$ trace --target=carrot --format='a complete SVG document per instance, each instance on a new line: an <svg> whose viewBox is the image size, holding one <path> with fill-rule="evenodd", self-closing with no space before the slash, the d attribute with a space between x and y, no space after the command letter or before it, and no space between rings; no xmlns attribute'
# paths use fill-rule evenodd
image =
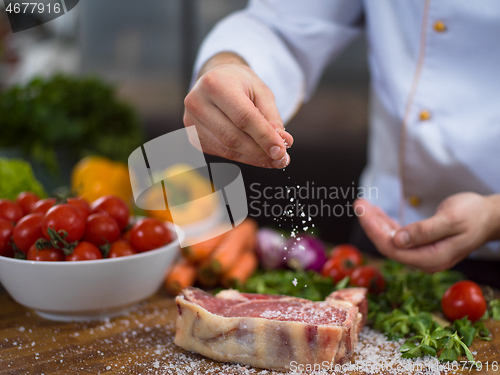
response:
<svg viewBox="0 0 500 375"><path fill-rule="evenodd" d="M258 228L256 223L253 219L247 218L239 225L228 232L226 234L211 256L210 269L217 275L225 274L238 260L244 251L253 250L255 247L257 230Z"/></svg>
<svg viewBox="0 0 500 375"><path fill-rule="evenodd" d="M210 259L205 260L207 261L201 263L198 268L197 276L197 280L200 284L202 286L207 288L211 288L216 286L219 280L219 276L212 270L211 266Z"/></svg>
<svg viewBox="0 0 500 375"><path fill-rule="evenodd" d="M185 259L181 258L173 267L168 275L165 280L165 287L168 292L173 295L177 295L184 288L193 285L195 281L196 277L196 267Z"/></svg>
<svg viewBox="0 0 500 375"><path fill-rule="evenodd" d="M235 265L226 273L222 276L220 281L223 287L227 288L230 287L234 287L238 285L243 285L247 280L255 271L257 269L258 263L256 255L253 251L245 251L241 256Z"/></svg>
<svg viewBox="0 0 500 375"><path fill-rule="evenodd" d="M207 258L214 251L217 246L222 240L225 234L220 235L202 242L186 247L182 249L182 255L189 261L193 263L199 262Z"/></svg>

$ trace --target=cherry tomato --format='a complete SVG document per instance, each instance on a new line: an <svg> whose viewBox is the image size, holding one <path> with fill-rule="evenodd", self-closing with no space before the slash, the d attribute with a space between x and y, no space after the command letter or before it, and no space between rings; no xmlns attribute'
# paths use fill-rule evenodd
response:
<svg viewBox="0 0 500 375"><path fill-rule="evenodd" d="M68 204L61 204L53 207L48 210L42 222L42 231L46 239L50 239L48 232L49 227L53 228L56 232L63 230L69 233L65 239L68 242L73 242L82 238L85 230L85 221L79 209L72 205Z"/></svg>
<svg viewBox="0 0 500 375"><path fill-rule="evenodd" d="M140 252L151 250L162 246L171 241L170 233L162 222L157 219L151 218L146 218L137 222L131 229L131 245Z"/></svg>
<svg viewBox="0 0 500 375"><path fill-rule="evenodd" d="M131 241L131 229L128 230L124 232L123 232L121 237L125 240L129 242Z"/></svg>
<svg viewBox="0 0 500 375"><path fill-rule="evenodd" d="M356 267L348 260L339 258L330 258L324 265L322 271L322 275L325 277L331 277L336 283L338 282L347 276L351 276Z"/></svg>
<svg viewBox="0 0 500 375"><path fill-rule="evenodd" d="M52 248L40 250L36 249L36 244L33 244L30 248L27 253L26 259L34 261L65 261L65 256L62 250Z"/></svg>
<svg viewBox="0 0 500 375"><path fill-rule="evenodd" d="M73 205L81 210L83 214L85 219L89 216L91 212L90 205L83 198L79 197L75 198L68 198L67 200L68 204L69 204Z"/></svg>
<svg viewBox="0 0 500 375"><path fill-rule="evenodd" d="M115 219L118 224L121 232L127 227L129 223L130 211L128 206L125 201L120 198L111 195L107 195L100 198L93 202L91 206L92 213L101 212L105 212Z"/></svg>
<svg viewBox="0 0 500 375"><path fill-rule="evenodd" d="M20 206L23 212L23 215L27 215L31 213L34 209L35 204L41 199L35 194L31 192L22 192L17 196L16 201L16 203Z"/></svg>
<svg viewBox="0 0 500 375"><path fill-rule="evenodd" d="M322 275L326 277L331 277L336 282L338 282L347 276L351 276L356 267L361 266L363 259L361 252L354 246L347 244L342 244L333 248L330 258L323 267Z"/></svg>
<svg viewBox="0 0 500 375"><path fill-rule="evenodd" d="M14 227L11 221L1 218L0 219L0 256L13 257L14 253L13 249L11 245L11 238Z"/></svg>
<svg viewBox="0 0 500 375"><path fill-rule="evenodd" d="M98 247L97 247L91 243L85 241L81 241L76 247L71 255L66 255L65 260L68 261L82 261L89 260L102 259L103 257L101 252Z"/></svg>
<svg viewBox="0 0 500 375"><path fill-rule="evenodd" d="M112 243L116 241L120 238L120 230L118 225L115 219L110 216L106 214L100 213L96 213L91 215L87 218L86 223L85 232L83 238L84 241L88 241L97 246L103 245L107 243Z"/></svg>
<svg viewBox="0 0 500 375"><path fill-rule="evenodd" d="M0 199L0 218L2 218L8 220L12 222L16 222L20 220L23 216L23 212L21 208L18 204L7 199Z"/></svg>
<svg viewBox="0 0 500 375"><path fill-rule="evenodd" d="M459 281L448 288L441 300L441 306L446 317L452 321L468 316L468 320L475 321L481 318L485 313L487 306L481 288L475 283L471 281Z"/></svg>
<svg viewBox="0 0 500 375"><path fill-rule="evenodd" d="M41 224L45 215L38 213L33 213L24 217L18 222L13 231L13 238L14 242L19 249L26 254L32 245L40 238L44 238L42 231Z"/></svg>
<svg viewBox="0 0 500 375"><path fill-rule="evenodd" d="M137 252L129 242L123 239L119 239L118 241L114 242L111 246L108 258L112 258L132 255L137 254Z"/></svg>
<svg viewBox="0 0 500 375"><path fill-rule="evenodd" d="M363 262L363 257L361 253L358 248L352 245L348 244L342 244L334 247L330 256L330 258L336 258L345 259L352 263L352 266L356 267L361 265Z"/></svg>
<svg viewBox="0 0 500 375"><path fill-rule="evenodd" d="M381 292L385 289L385 280L382 274L374 267L369 265L365 265L359 267L354 270L351 276L350 284L354 286L367 288L372 293L377 294Z"/></svg>
<svg viewBox="0 0 500 375"><path fill-rule="evenodd" d="M56 198L47 198L45 199L39 200L39 201L35 203L32 213L41 213L45 215L50 208L53 207L56 202Z"/></svg>

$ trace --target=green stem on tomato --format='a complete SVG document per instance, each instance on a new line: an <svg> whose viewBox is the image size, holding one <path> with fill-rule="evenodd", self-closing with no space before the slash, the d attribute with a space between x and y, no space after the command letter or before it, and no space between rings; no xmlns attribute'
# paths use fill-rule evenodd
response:
<svg viewBox="0 0 500 375"><path fill-rule="evenodd" d="M47 228L47 232L50 238L50 242L54 248L59 249L63 251L65 255L70 255L73 253L74 249L78 243L77 241L70 243L65 240L68 235L67 231L61 230L57 232L54 227Z"/></svg>

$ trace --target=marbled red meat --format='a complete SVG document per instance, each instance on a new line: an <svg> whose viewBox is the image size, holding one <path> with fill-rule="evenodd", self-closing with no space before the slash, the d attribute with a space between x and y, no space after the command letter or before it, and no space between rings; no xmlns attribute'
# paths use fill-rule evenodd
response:
<svg viewBox="0 0 500 375"><path fill-rule="evenodd" d="M178 313L175 343L184 348L220 361L241 363L268 369L287 370L293 364L314 364L326 361L330 364L343 363L349 360L357 342L358 333L366 318L366 289L360 288L332 293L324 302L314 302L299 298L283 296L255 294L245 294L232 290L221 291L216 297L195 288L186 288L176 299Z"/></svg>

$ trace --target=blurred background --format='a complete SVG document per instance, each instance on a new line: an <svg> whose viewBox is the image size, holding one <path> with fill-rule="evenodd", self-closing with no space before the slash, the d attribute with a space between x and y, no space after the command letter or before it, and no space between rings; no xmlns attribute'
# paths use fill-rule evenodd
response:
<svg viewBox="0 0 500 375"><path fill-rule="evenodd" d="M96 113L94 117L104 119L105 124L90 124L116 142L107 144L95 135L78 128L88 126L81 116L69 123L66 117L56 120L51 119L42 106L37 107L36 122L21 131L21 117L27 113L25 103L16 107L18 112L0 106L0 157L24 157L32 163L35 174L49 192L62 185L70 186L70 172L83 154L100 154L120 161L140 143L182 127L183 100L188 90L192 67L200 43L215 23L226 15L245 6L245 0L172 0L168 1L146 0L139 1L85 0L64 16L25 31L12 34L4 9L0 10L0 87L4 94L17 85L27 85L36 76L51 77L58 72L75 79L92 76L115 87L117 98L130 106L125 109L108 101L107 91L94 82L82 84L80 91L73 91L74 81L59 81L47 88L46 101L53 103L58 92L57 105L72 106L71 112ZM292 163L284 170L268 170L240 165L249 197L253 195L249 187L311 186L342 189L355 188L366 159L368 80L365 39L361 36L327 69L315 95L288 125L287 129L296 139L290 152ZM329 214L312 218L316 233L331 243L347 241L353 216ZM290 218L259 215L252 207L249 212L260 224L278 227L287 231L299 224ZM91 106L76 109L76 103L63 104L72 99L93 97L95 90L103 108L96 109ZM323 203L346 207L353 197L346 197ZM269 206L285 206L290 203L288 199L267 199ZM322 204L318 199L300 200L304 206ZM127 133L122 135L116 122L128 124ZM34 143L34 138L47 136L47 143ZM9 102L26 94L11 95L3 99ZM74 124L78 132L70 133L68 124ZM41 89L35 83L30 92ZM208 155L207 161L221 161ZM64 136L72 139L66 142Z"/></svg>

